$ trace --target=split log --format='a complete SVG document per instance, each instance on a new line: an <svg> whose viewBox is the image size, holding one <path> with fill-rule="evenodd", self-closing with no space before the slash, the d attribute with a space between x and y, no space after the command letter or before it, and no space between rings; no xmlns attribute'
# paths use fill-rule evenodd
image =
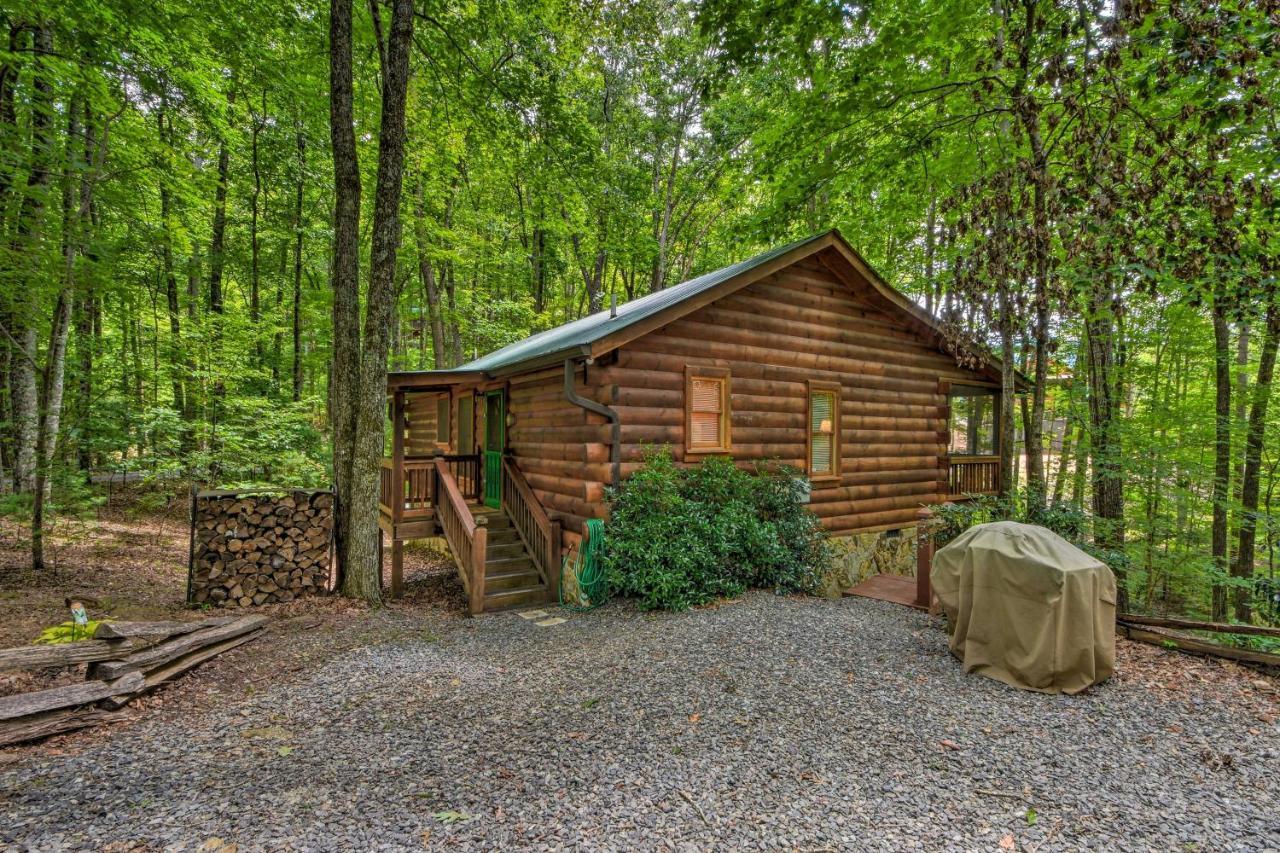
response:
<svg viewBox="0 0 1280 853"><path fill-rule="evenodd" d="M63 709L45 712L0 722L0 746L6 746L101 724L119 722L127 719L127 715L98 708L84 708L82 709Z"/></svg>
<svg viewBox="0 0 1280 853"><path fill-rule="evenodd" d="M260 628L190 652L143 673L139 672L132 673L141 679L142 683L128 692L113 695L102 700L104 706L113 710L122 707L133 699L210 659L257 638L265 630Z"/></svg>
<svg viewBox="0 0 1280 853"><path fill-rule="evenodd" d="M11 720L38 713L92 703L116 694L140 689L144 682L143 674L135 672L111 682L96 680L21 694L0 697L0 720Z"/></svg>
<svg viewBox="0 0 1280 853"><path fill-rule="evenodd" d="M103 622L98 625L94 635L94 640L119 640L129 638L145 638L158 641L168 637L189 633L206 628L225 624L234 621L235 617L215 617L194 621L113 622Z"/></svg>
<svg viewBox="0 0 1280 853"><path fill-rule="evenodd" d="M195 541L189 593L189 603L222 606L243 606L289 601L299 596L324 590L329 580L329 552L333 522L333 496L328 492L313 493L298 491L288 494L233 494L203 493L196 498Z"/></svg>
<svg viewBox="0 0 1280 853"><path fill-rule="evenodd" d="M230 620L224 624L211 627L185 635L117 660L101 662L94 665L90 675L96 678L115 679L127 673L144 670L149 671L156 667L177 659L189 653L262 628L267 624L267 616L253 615Z"/></svg>
<svg viewBox="0 0 1280 853"><path fill-rule="evenodd" d="M46 644L0 649L0 672L36 669L46 667L63 667L120 657L150 644L145 639L135 638L127 640L111 641L94 639L62 644Z"/></svg>
<svg viewBox="0 0 1280 853"><path fill-rule="evenodd" d="M1180 618L1133 614L1122 614L1117 616L1117 621L1137 625L1141 625L1244 635L1280 637L1280 627L1275 627L1221 623Z"/></svg>
<svg viewBox="0 0 1280 853"><path fill-rule="evenodd" d="M1128 639L1175 650L1190 654L1228 659L1239 662L1280 669L1280 655L1247 649L1241 649L1193 639L1152 628L1137 627L1120 622L1119 626Z"/></svg>

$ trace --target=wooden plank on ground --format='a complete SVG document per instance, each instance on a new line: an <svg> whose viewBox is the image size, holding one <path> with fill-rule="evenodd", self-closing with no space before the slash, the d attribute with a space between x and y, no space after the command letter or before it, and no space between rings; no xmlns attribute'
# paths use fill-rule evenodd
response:
<svg viewBox="0 0 1280 853"><path fill-rule="evenodd" d="M92 677L112 679L131 671L149 670L202 648L264 627L269 619L261 614L230 619L228 622L183 635L120 659L98 663L93 666Z"/></svg>
<svg viewBox="0 0 1280 853"><path fill-rule="evenodd" d="M41 644L12 648L0 649L0 672L58 666L67 666L121 657L151 645L144 637L119 640L85 640L71 643Z"/></svg>
<svg viewBox="0 0 1280 853"><path fill-rule="evenodd" d="M216 617L195 621L104 622L99 624L94 635L94 639L119 639L139 637L153 638L157 640L172 636L186 634L207 628L230 623L238 617Z"/></svg>
<svg viewBox="0 0 1280 853"><path fill-rule="evenodd" d="M1197 640L1155 629L1135 626L1122 622L1118 622L1128 639L1149 644L1173 649L1187 653L1222 658L1276 668L1280 668L1280 655L1248 649L1243 649Z"/></svg>
<svg viewBox="0 0 1280 853"><path fill-rule="evenodd" d="M1275 627L1222 623L1194 620L1177 617L1168 617L1132 614L1122 614L1117 617L1117 621L1137 625L1144 625L1189 630L1194 630L1245 635L1280 637L1280 627Z"/></svg>
<svg viewBox="0 0 1280 853"><path fill-rule="evenodd" d="M131 692L112 696L103 700L102 705L112 709L118 709L142 693L163 683L209 659L256 638L263 633L263 629L257 629L202 648L147 671L140 687L131 689Z"/></svg>
<svg viewBox="0 0 1280 853"><path fill-rule="evenodd" d="M84 708L80 709L60 709L0 722L0 746L5 746L105 723L119 722L127 719L127 715L98 708Z"/></svg>
<svg viewBox="0 0 1280 853"><path fill-rule="evenodd" d="M10 720L47 711L87 704L118 694L139 690L144 684L143 673L135 672L111 682L95 680L0 698L0 720Z"/></svg>
<svg viewBox="0 0 1280 853"><path fill-rule="evenodd" d="M916 603L916 583L914 578L899 576L878 574L869 577L853 587L843 590L842 595L864 597L903 605L917 609L922 609Z"/></svg>

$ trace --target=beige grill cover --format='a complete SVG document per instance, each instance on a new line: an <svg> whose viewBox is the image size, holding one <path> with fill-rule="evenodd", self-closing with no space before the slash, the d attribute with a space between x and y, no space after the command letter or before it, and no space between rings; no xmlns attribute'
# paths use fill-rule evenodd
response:
<svg viewBox="0 0 1280 853"><path fill-rule="evenodd" d="M1050 693L1077 693L1113 674L1115 653L1115 578L1107 566L1051 531L1038 526L1005 521L973 526L935 554L931 575L933 588L947 617L951 650L962 662L966 672L976 672L1017 687Z"/></svg>

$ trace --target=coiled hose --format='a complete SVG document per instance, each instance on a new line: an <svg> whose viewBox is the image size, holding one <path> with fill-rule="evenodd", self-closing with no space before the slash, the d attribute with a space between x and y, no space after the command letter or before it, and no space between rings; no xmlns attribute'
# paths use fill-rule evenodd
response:
<svg viewBox="0 0 1280 853"><path fill-rule="evenodd" d="M593 609L606 601L608 596L608 587L604 563L604 524L599 519L586 520L586 535L578 548L567 554L563 561L559 596L561 606L574 611L583 612ZM571 577L577 593L567 602L565 596L566 581Z"/></svg>

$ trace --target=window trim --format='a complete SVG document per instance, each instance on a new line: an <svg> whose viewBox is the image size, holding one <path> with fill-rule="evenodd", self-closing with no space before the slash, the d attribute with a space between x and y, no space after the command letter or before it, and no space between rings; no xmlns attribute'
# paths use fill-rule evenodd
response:
<svg viewBox="0 0 1280 853"><path fill-rule="evenodd" d="M449 396L443 395L436 398L436 410L435 441L437 445L449 446L452 436L452 408ZM440 416L444 415L443 422ZM442 432L445 437L441 438Z"/></svg>
<svg viewBox="0 0 1280 853"><path fill-rule="evenodd" d="M729 368L709 365L699 365L692 364L686 365L685 376L685 437L684 446L686 454L721 454L730 453L732 446L731 373ZM720 436L723 443L719 446L693 446L692 440L693 430L693 404L692 385L695 380L715 381L720 384L721 393Z"/></svg>
<svg viewBox="0 0 1280 853"><path fill-rule="evenodd" d="M468 391L457 394L455 419L457 424L458 445L455 449L456 453L468 455L474 452L475 405L473 392ZM464 402L468 404L471 411L469 419L463 416L463 406ZM463 425L467 424L467 435L469 447L463 443Z"/></svg>
<svg viewBox="0 0 1280 853"><path fill-rule="evenodd" d="M842 442L841 437L841 383L807 379L805 433L806 437L805 470L811 482L820 482L840 479L841 475ZM813 443L812 420L813 398L815 393L831 393L833 397L832 414L833 424L831 458L831 471L816 473L812 470L813 458Z"/></svg>

